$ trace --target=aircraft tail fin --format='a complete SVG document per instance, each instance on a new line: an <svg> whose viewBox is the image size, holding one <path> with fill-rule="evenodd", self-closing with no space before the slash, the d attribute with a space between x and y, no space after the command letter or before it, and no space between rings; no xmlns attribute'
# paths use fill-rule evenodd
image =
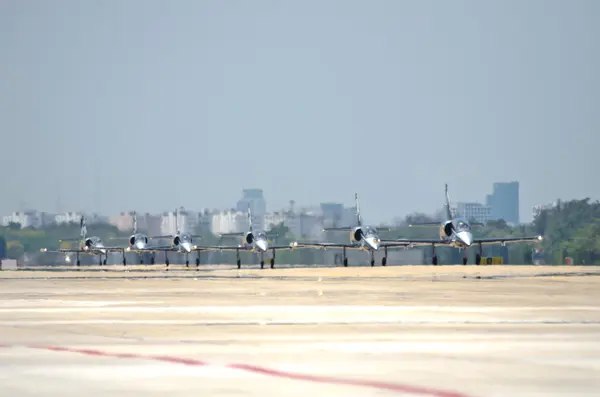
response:
<svg viewBox="0 0 600 397"><path fill-rule="evenodd" d="M448 184L445 184L445 198L446 202L445 207L447 220L451 220L453 218L450 207L450 200L448 192Z"/></svg>
<svg viewBox="0 0 600 397"><path fill-rule="evenodd" d="M180 234L179 223L179 208L176 208L175 213L175 223L176 235L178 235Z"/></svg>
<svg viewBox="0 0 600 397"><path fill-rule="evenodd" d="M358 226L362 226L362 221L360 211L359 200L358 195L359 194L355 193L355 198L356 212L357 224Z"/></svg>
<svg viewBox="0 0 600 397"><path fill-rule="evenodd" d="M252 215L250 206L248 206L248 212L247 212L249 228L249 232L251 232L253 231L252 222Z"/></svg>
<svg viewBox="0 0 600 397"><path fill-rule="evenodd" d="M138 231L137 226L137 220L136 211L133 211L133 215L132 213L133 219L133 234L137 234Z"/></svg>
<svg viewBox="0 0 600 397"><path fill-rule="evenodd" d="M82 240L86 239L87 235L87 231L86 222L84 215L82 215L80 219L80 237Z"/></svg>

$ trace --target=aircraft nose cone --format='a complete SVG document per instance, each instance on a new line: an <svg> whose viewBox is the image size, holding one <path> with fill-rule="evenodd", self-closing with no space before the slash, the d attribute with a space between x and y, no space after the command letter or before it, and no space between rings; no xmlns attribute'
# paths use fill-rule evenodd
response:
<svg viewBox="0 0 600 397"><path fill-rule="evenodd" d="M140 241L135 243L135 248L139 249L143 249L145 245L144 242L143 242Z"/></svg>
<svg viewBox="0 0 600 397"><path fill-rule="evenodd" d="M457 236L466 246L471 246L473 242L473 237L471 233L469 232L464 231L458 233Z"/></svg>
<svg viewBox="0 0 600 397"><path fill-rule="evenodd" d="M372 238L367 238L366 240L369 246L374 250L378 250L380 245L380 243L379 239L375 237L370 237Z"/></svg>
<svg viewBox="0 0 600 397"><path fill-rule="evenodd" d="M189 253L189 251L190 253L192 248L191 243L187 242L181 244L185 251Z"/></svg>
<svg viewBox="0 0 600 397"><path fill-rule="evenodd" d="M262 251L266 251L267 249L267 242L264 240L257 240L256 242L256 246Z"/></svg>

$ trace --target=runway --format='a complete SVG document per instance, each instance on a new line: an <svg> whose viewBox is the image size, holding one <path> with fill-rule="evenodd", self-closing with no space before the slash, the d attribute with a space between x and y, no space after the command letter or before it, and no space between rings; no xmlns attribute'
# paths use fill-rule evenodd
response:
<svg viewBox="0 0 600 397"><path fill-rule="evenodd" d="M218 266L186 270L179 265L164 272L164 266L142 267L107 266L56 271L0 271L0 394L19 396L206 396L426 396L449 397L504 396L597 396L600 389L600 267L513 266L422 266L272 269L230 269Z"/></svg>

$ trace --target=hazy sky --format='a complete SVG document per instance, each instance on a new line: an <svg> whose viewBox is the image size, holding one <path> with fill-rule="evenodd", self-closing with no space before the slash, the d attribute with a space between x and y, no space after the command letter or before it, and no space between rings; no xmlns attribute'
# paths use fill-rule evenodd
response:
<svg viewBox="0 0 600 397"><path fill-rule="evenodd" d="M243 188L263 187L269 209L280 209L292 198L300 205L330 201L352 204L354 191L359 192L365 221L377 222L414 211L431 212L443 204L443 183L449 183L452 201L483 201L495 181L521 181L521 219L530 220L532 206L559 198L600 198L597 156L600 148L600 1L554 0L440 1L365 0L227 1L84 1L0 0L0 112L2 189L0 212L7 214L24 206L54 212L59 197L62 210L98 211L107 214L130 210L158 212L182 205L188 209L233 207Z"/></svg>

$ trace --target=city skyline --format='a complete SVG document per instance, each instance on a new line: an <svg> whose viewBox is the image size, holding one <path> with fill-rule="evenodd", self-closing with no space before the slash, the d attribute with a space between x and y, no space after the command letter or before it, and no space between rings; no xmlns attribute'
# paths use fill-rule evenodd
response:
<svg viewBox="0 0 600 397"><path fill-rule="evenodd" d="M253 225L259 229L264 228L263 222L265 214L272 214L286 213L292 210L296 213L320 211L328 211L324 207L339 207L343 209L353 209L354 205L349 206L344 203L324 202L299 205L293 200L288 201L288 206L281 208L270 208L264 198L264 191L259 188L244 188L236 205L228 205L217 208L208 208L200 206L189 208L179 206L167 210L142 212L136 209L125 210L111 214L100 213L92 210L50 211L43 211L32 209L13 211L12 214L25 213L32 211L52 215L57 214L61 217L70 217L72 222L78 221L76 214L85 214L109 218L116 216L130 215L134 212L141 216L146 215L171 215L178 211L182 213L188 212L198 214L242 214L241 218L245 219L248 208L252 208L255 215ZM518 181L493 182L491 194L485 194L485 201L478 201L474 200L464 201L451 200L452 212L460 216L480 222L485 223L489 220L503 219L510 224L530 223L529 218L533 219L535 213L541 208L556 202L556 199L535 205L525 214L531 214L531 216L520 217L518 212L514 212L520 200L520 185ZM376 224L393 224L399 219L418 212L419 211L408 211L402 214L391 214L385 219L376 222L367 217L367 221ZM432 216L436 215L443 207L439 206L426 212L420 212ZM504 192L497 198L498 190L504 191L508 188L510 192L508 196ZM494 206L493 202L501 204ZM4 218L10 216L4 213Z"/></svg>
<svg viewBox="0 0 600 397"><path fill-rule="evenodd" d="M138 1L92 2L61 0L48 3L9 1L0 3L1 47L0 129L4 139L0 167L4 170L0 213L12 213L24 200L29 207L52 210L59 196L65 209L89 209L108 214L136 208L141 212L163 211L174 206L215 208L236 199L242 186L262 186L270 208L284 208L292 198L300 205L324 201L351 204L354 192L358 192L365 212L374 223L409 212L428 212L442 204L443 185L448 182L453 202L483 201L482 188L495 181L520 180L520 211L524 221L530 220L532 207L557 199L600 198L591 163L600 144L600 116L593 105L600 101L600 58L597 48L599 1L523 1L433 3L418 1L345 2L315 1L274 3L266 1L227 3ZM185 170L191 179L177 179L178 170Z"/></svg>

